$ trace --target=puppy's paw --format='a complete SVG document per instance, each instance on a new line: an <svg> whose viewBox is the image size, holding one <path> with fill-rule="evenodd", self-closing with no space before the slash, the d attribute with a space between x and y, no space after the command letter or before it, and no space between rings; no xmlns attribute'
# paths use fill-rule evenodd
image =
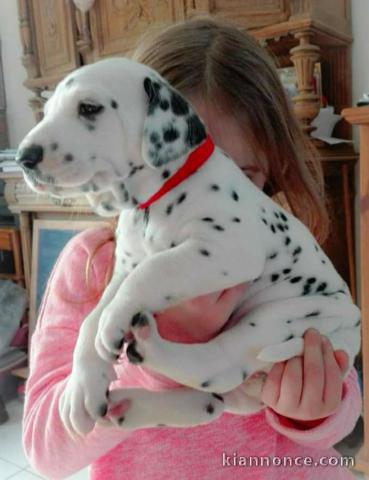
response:
<svg viewBox="0 0 369 480"><path fill-rule="evenodd" d="M91 358L73 365L72 372L68 378L64 391L60 398L59 405L59 411L60 417L67 431L72 438L85 435L91 431L94 427L96 420L106 415L108 407L108 388L110 384L116 377L115 372L111 364L104 362L99 358Z"/></svg>
<svg viewBox="0 0 369 480"><path fill-rule="evenodd" d="M137 314L133 317L131 324L131 331L134 338L128 346L126 351L129 361L134 364L143 364L152 368L157 367L161 364L165 364L167 360L164 349L165 343L158 333L155 317L150 312L145 311Z"/></svg>

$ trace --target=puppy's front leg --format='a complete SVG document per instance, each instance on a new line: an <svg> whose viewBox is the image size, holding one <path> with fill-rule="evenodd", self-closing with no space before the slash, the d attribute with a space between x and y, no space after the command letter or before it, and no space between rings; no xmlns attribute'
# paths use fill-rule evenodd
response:
<svg viewBox="0 0 369 480"><path fill-rule="evenodd" d="M157 254L144 260L129 276L119 289L113 300L105 310L100 321L97 339L97 347L99 351L103 349L113 354L119 353L124 339L131 327L131 323L142 310L160 311L183 300L227 288L257 277L263 269L265 258L262 252L253 247L251 252L246 250L239 256L243 260L235 259L223 250L227 247L221 242L206 243L201 239L191 238L174 248Z"/></svg>
<svg viewBox="0 0 369 480"><path fill-rule="evenodd" d="M120 278L115 277L105 290L96 308L86 317L81 326L75 347L73 357L72 371L68 378L64 391L60 399L59 408L60 417L65 427L71 436L84 435L93 429L96 419L104 415L107 408L107 401L106 394L109 384L116 378L112 363L117 357L109 357L105 360L97 352L95 348L95 339L101 314L114 296L121 282Z"/></svg>

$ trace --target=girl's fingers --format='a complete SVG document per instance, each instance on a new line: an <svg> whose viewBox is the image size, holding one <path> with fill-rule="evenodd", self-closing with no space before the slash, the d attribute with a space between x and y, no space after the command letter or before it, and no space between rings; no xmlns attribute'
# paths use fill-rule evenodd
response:
<svg viewBox="0 0 369 480"><path fill-rule="evenodd" d="M349 357L347 353L343 350L337 350L333 352L338 365L343 375L345 374L348 368L349 364Z"/></svg>
<svg viewBox="0 0 369 480"><path fill-rule="evenodd" d="M308 410L310 406L322 401L323 397L325 379L324 364L322 350L322 343L320 333L313 329L309 329L304 336L303 374L304 380L304 385L301 400L301 404L303 404Z"/></svg>
<svg viewBox="0 0 369 480"><path fill-rule="evenodd" d="M217 302L218 304L222 304L223 307L233 309L238 301L242 298L246 290L247 286L245 283L244 283L223 291L219 296Z"/></svg>
<svg viewBox="0 0 369 480"><path fill-rule="evenodd" d="M342 394L342 373L336 361L331 343L327 338L324 338L322 343L323 345L323 357L325 373L325 385L323 397L323 401L329 411L332 412L338 407Z"/></svg>
<svg viewBox="0 0 369 480"><path fill-rule="evenodd" d="M278 403L283 409L283 411L294 411L299 407L301 399L303 386L303 374L302 357L293 357L292 359L288 360L284 369L281 385Z"/></svg>
<svg viewBox="0 0 369 480"><path fill-rule="evenodd" d="M280 390L282 378L285 366L285 362L280 362L275 364L274 364L267 377L263 386L261 398L263 402L267 405L271 407L275 406L278 402L280 394Z"/></svg>

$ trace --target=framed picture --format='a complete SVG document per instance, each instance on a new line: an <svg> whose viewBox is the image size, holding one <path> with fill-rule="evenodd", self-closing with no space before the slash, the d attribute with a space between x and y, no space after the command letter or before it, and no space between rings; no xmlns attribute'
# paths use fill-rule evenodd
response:
<svg viewBox="0 0 369 480"><path fill-rule="evenodd" d="M31 337L37 320L38 312L47 284L50 274L59 255L68 241L78 233L88 228L113 226L108 220L75 221L61 220L41 220L35 219L33 223L32 262L31 276L30 299L29 326L29 338Z"/></svg>
<svg viewBox="0 0 369 480"><path fill-rule="evenodd" d="M279 76L286 93L291 102L294 96L298 95L298 87L296 70L294 66L278 69ZM313 82L314 92L317 94L322 107L323 105L322 80L321 67L321 63L317 62L314 68Z"/></svg>

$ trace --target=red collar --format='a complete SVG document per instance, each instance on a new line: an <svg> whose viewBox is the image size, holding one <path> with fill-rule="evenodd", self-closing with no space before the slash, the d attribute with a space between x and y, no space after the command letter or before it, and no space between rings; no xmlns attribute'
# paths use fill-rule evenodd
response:
<svg viewBox="0 0 369 480"><path fill-rule="evenodd" d="M138 209L144 209L153 203L191 175L204 163L205 163L214 151L214 144L210 136L207 136L206 140L188 156L186 162L178 169L176 173L166 180L166 181L156 193L151 196L148 200L138 205Z"/></svg>

